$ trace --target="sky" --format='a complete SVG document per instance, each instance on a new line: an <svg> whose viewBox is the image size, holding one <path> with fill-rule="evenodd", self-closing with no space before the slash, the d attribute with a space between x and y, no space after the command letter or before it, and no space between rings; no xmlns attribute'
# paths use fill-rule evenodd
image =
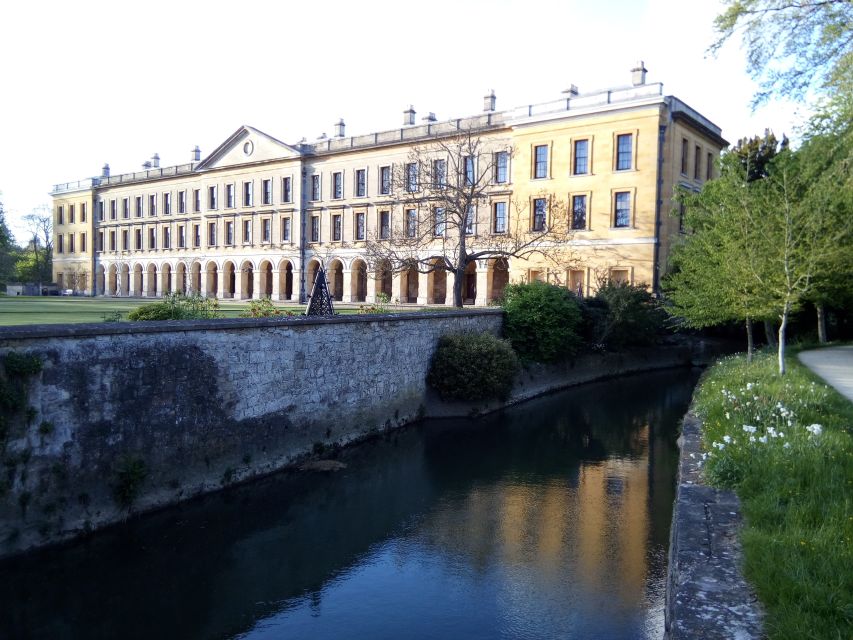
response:
<svg viewBox="0 0 853 640"><path fill-rule="evenodd" d="M756 87L745 72L745 55L738 40L730 42L716 57L706 52L714 38L712 20L722 10L718 0L433 0L426 2L372 0L254 1L119 1L5 1L0 9L0 199L5 205L7 222L20 242L27 236L21 217L50 202L51 185L98 175L108 161L113 175L136 170L156 152L165 166L190 162L193 146L200 145L203 158L245 123L289 143L334 133L334 122L344 117L348 136L401 126L403 109L413 103L418 118L432 111L441 119L477 114L487 91L495 90L498 110L555 99L573 83L583 92L630 83L630 69L641 59L648 70L647 82L663 82L665 94L677 96L718 125L729 142L770 129L790 136L804 116L804 107L780 101L752 113L749 105Z"/></svg>

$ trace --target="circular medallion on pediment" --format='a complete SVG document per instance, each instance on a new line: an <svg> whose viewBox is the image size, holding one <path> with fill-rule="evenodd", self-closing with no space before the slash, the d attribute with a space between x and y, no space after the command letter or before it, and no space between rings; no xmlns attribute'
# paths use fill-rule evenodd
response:
<svg viewBox="0 0 853 640"><path fill-rule="evenodd" d="M254 146L252 141L251 140L244 143L243 147L243 151L246 156L250 156L254 150Z"/></svg>

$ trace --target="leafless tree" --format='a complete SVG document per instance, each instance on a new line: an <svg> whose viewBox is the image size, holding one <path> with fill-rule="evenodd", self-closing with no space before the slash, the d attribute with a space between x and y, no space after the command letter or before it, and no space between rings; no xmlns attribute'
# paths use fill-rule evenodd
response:
<svg viewBox="0 0 853 640"><path fill-rule="evenodd" d="M509 258L527 259L537 254L555 265L565 266L573 261L567 241L572 237L566 204L548 193L537 194L530 203L513 200L509 186L510 162L514 152L507 139L493 139L480 132L469 130L445 137L436 138L413 149L402 166L395 166L389 177L389 189L396 202L402 205L403 215L383 229L382 223L368 235L366 250L371 269L390 264L392 270L398 272L413 268L422 273L443 270L453 274L453 305L461 308L463 301L463 284L467 265L478 260ZM494 202L505 203L498 212L493 209Z"/></svg>
<svg viewBox="0 0 853 640"><path fill-rule="evenodd" d="M52 278L52 252L53 248L52 235L52 218L49 207L42 206L23 218L31 238L28 247L32 254L34 274L39 286L39 291L45 281L50 282Z"/></svg>

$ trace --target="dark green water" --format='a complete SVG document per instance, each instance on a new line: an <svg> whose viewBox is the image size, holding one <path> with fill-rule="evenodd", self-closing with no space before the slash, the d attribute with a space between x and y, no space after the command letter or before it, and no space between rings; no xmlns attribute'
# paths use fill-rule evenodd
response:
<svg viewBox="0 0 853 640"><path fill-rule="evenodd" d="M677 458L676 427L688 404L697 374L680 369L590 384L531 402L481 421L430 421L346 451L339 457L348 467L334 474L290 472L138 520L76 545L0 564L0 638L359 638L498 638L659 639L662 635L666 558Z"/></svg>

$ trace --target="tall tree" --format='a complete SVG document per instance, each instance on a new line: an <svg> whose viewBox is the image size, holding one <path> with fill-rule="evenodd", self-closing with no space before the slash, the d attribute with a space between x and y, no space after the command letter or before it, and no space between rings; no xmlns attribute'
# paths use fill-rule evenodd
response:
<svg viewBox="0 0 853 640"><path fill-rule="evenodd" d="M31 238L21 255L22 259L18 263L18 270L22 280L29 280L37 282L41 290L41 284L52 281L52 252L53 248L52 233L52 217L48 208L42 207L23 217Z"/></svg>
<svg viewBox="0 0 853 640"><path fill-rule="evenodd" d="M492 196L505 191L512 148L490 141L474 131L462 131L455 135L435 139L414 149L404 164L397 166L389 177L391 191L404 210L404 216L388 228L380 228L366 240L367 255L372 265L390 264L393 271L402 271L414 267L420 274L443 270L453 275L453 298L455 307L463 305L463 285L467 266L477 260L508 258L529 258L537 254L551 263L564 265L571 262L571 251L566 242L571 236L566 205L549 194L534 199L533 207L545 206L532 212L526 203L508 201L502 211L493 213L491 203Z"/></svg>
<svg viewBox="0 0 853 640"><path fill-rule="evenodd" d="M747 54L747 70L761 87L754 98L754 105L762 104L772 96L783 96L803 101L811 89L827 89L853 73L853 3L849 0L723 0L726 9L715 18L714 26L719 38L711 45L711 52L716 52L736 34L740 34Z"/></svg>

